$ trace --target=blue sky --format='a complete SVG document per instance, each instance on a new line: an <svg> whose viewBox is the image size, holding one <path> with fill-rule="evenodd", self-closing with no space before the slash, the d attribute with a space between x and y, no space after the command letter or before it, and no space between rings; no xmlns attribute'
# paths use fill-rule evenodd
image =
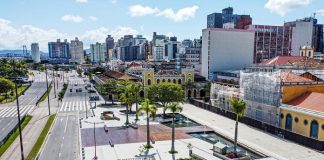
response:
<svg viewBox="0 0 324 160"><path fill-rule="evenodd" d="M206 27L206 15L215 12L220 12L222 8L233 6L235 14L251 14L254 24L282 25L284 21L290 21L311 15L316 12L319 23L324 23L324 4L323 0L54 0L2 0L0 7L0 49L11 49L20 48L24 43L28 46L33 42L39 42L41 50L47 51L47 41L54 41L58 38L66 38L71 39L77 36L84 41L86 49L90 43L97 42L103 42L107 34L112 34L116 39L125 34L140 34L151 39L153 30L160 34L175 35L179 39L192 38L198 38L201 34L201 30Z"/></svg>

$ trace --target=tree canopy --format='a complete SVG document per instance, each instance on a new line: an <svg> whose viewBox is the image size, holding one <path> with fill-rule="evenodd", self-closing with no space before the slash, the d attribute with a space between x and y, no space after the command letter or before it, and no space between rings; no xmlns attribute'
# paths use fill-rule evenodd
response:
<svg viewBox="0 0 324 160"><path fill-rule="evenodd" d="M6 93L10 91L14 88L14 84L13 82L9 80L4 78L0 78L0 93Z"/></svg>

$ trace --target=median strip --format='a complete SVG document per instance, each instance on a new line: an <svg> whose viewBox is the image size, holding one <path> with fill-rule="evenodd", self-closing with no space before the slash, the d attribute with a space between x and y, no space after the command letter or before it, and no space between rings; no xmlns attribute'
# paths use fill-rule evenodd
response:
<svg viewBox="0 0 324 160"><path fill-rule="evenodd" d="M19 135L19 128L17 127L16 129L10 136L3 145L0 146L0 157L1 157L14 141ZM21 129L23 130L30 120L31 120L32 116L28 115L23 119L23 120L21 124Z"/></svg>
<svg viewBox="0 0 324 160"><path fill-rule="evenodd" d="M36 105L40 104L39 103L44 101L48 96L52 88L52 84L51 82L48 89L49 90L45 92L37 102Z"/></svg>
<svg viewBox="0 0 324 160"><path fill-rule="evenodd" d="M54 114L50 116L47 121L44 128L43 129L41 133L33 147L26 160L32 160L36 159L36 157L38 154L40 149L43 144L48 133L52 125L55 118L56 114Z"/></svg>

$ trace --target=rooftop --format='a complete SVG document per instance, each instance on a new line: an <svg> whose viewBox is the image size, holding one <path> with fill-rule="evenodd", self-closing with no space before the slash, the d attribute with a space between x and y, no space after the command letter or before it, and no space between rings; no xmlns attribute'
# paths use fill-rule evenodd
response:
<svg viewBox="0 0 324 160"><path fill-rule="evenodd" d="M278 56L276 57L275 57L266 61L262 62L261 63L261 64L268 65L281 65L289 63L291 61L301 60L305 58L302 56Z"/></svg>
<svg viewBox="0 0 324 160"><path fill-rule="evenodd" d="M291 72L282 72L280 75L280 77L283 83L284 82L313 82L313 80L300 76Z"/></svg>
<svg viewBox="0 0 324 160"><path fill-rule="evenodd" d="M315 111L324 112L324 93L312 92L307 92L289 102L287 104L301 108L306 109L312 110Z"/></svg>

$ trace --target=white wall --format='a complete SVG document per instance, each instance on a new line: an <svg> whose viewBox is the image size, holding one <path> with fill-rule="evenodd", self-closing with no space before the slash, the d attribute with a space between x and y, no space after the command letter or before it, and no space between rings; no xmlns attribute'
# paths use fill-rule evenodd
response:
<svg viewBox="0 0 324 160"><path fill-rule="evenodd" d="M210 80L212 79L213 72L219 71L234 70L238 70L248 66L253 63L254 41L254 32L245 30L233 30L209 28L210 29L204 29L202 35L203 39L202 46L202 76L204 76ZM210 31L210 45L208 39L209 33ZM210 55L208 57L208 47L210 51Z"/></svg>
<svg viewBox="0 0 324 160"><path fill-rule="evenodd" d="M311 47L312 43L312 38L313 26L313 22L305 22L299 21L297 22L296 23L296 27L293 27L292 36L292 51L291 55L298 56L299 56L299 51L300 47L305 45L308 43Z"/></svg>

